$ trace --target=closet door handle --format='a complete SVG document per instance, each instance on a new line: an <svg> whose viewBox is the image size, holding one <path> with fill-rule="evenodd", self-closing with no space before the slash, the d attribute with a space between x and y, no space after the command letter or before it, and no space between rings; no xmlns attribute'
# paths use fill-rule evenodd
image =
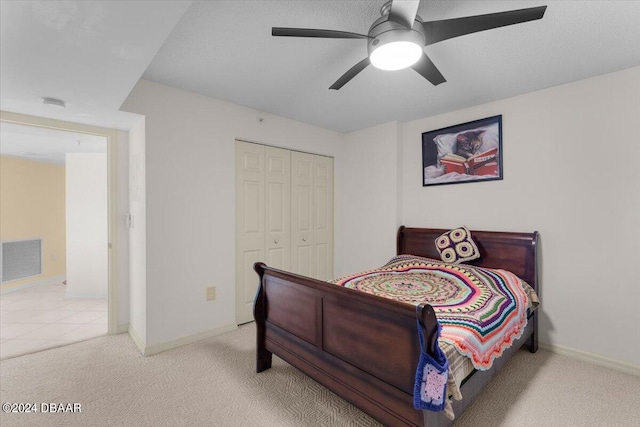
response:
<svg viewBox="0 0 640 427"><path fill-rule="evenodd" d="M274 240L274 244L278 245L276 244L278 244L278 240Z"/></svg>
<svg viewBox="0 0 640 427"><path fill-rule="evenodd" d="M303 237L302 240L304 242L306 242L306 238Z"/></svg>

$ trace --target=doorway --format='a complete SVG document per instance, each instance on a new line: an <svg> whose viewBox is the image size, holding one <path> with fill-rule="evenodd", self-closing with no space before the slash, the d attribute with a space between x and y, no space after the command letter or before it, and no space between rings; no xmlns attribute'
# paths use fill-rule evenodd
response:
<svg viewBox="0 0 640 427"><path fill-rule="evenodd" d="M109 180L109 133L77 131L76 125L50 121L26 116L26 120L5 120L4 112L1 125L2 141L0 151L2 166L2 221L0 232L2 262L0 296L1 311L0 328L0 358L6 358L67 344L115 332L113 327L116 304L112 297L110 240L111 234L109 207L111 199ZM21 265L31 265L25 270Z"/></svg>

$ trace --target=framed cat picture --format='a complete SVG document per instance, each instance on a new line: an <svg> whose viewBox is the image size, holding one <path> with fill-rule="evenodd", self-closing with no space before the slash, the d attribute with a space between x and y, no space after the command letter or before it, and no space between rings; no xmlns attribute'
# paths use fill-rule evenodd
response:
<svg viewBox="0 0 640 427"><path fill-rule="evenodd" d="M439 185L497 180L503 180L502 149L502 116L500 115L422 133L422 180L423 186Z"/></svg>

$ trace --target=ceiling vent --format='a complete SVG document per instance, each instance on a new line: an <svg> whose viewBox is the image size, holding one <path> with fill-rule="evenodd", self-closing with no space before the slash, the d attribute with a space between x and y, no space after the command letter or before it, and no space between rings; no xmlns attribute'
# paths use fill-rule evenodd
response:
<svg viewBox="0 0 640 427"><path fill-rule="evenodd" d="M42 99L44 105L56 107L61 108L66 108L66 104L65 101L55 98L47 97L43 97Z"/></svg>

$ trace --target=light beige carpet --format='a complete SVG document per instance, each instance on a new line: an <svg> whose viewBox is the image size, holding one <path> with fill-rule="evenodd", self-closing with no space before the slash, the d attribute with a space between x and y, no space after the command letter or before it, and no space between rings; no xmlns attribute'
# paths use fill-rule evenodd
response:
<svg viewBox="0 0 640 427"><path fill-rule="evenodd" d="M83 412L77 414L25 414L1 413L0 420L2 427L19 426L379 426L371 418L277 358L270 370L256 375L254 368L255 326L249 324L229 333L146 358L141 355L127 335L104 337L0 362L0 398L2 402L32 402L81 403ZM521 350L458 421L456 426L640 426L640 379L540 350L536 355Z"/></svg>

